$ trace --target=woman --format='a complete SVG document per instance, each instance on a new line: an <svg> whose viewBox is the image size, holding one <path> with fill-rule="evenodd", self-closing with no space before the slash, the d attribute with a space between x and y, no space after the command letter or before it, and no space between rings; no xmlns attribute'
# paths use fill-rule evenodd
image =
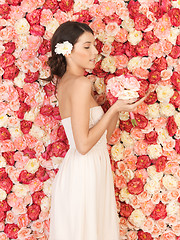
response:
<svg viewBox="0 0 180 240"><path fill-rule="evenodd" d="M52 50L52 57L50 57L48 62L51 69L51 77L58 76L57 87L57 96L61 118L69 143L70 147L60 166L52 187L52 193L50 223L50 240L119 240L118 220L114 190L113 179L107 146L107 142L115 128L118 119L119 111L131 111L144 101L145 97L137 102L119 100L110 107L105 114L101 108L94 99L92 95L92 86L90 80L84 76L85 69L93 69L95 66L95 60L98 52L95 47L95 40L92 29L88 25L81 23L68 21L59 26L52 38L51 44Z"/></svg>

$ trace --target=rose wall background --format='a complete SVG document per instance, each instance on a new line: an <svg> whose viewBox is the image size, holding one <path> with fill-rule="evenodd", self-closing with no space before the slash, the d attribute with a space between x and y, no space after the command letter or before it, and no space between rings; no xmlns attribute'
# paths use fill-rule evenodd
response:
<svg viewBox="0 0 180 240"><path fill-rule="evenodd" d="M157 85L156 89L134 113L138 126L133 128L128 113L121 113L119 121L108 145L113 170L121 238L132 240L141 239L171 240L180 239L180 154L180 53L180 0L141 0L137 1L115 0L111 1L101 0L0 0L0 129L0 240L10 239L31 240L39 239L43 240L48 239L49 223L49 214L51 194L51 185L60 164L68 149L68 143L60 119L57 102L54 93L54 85L39 79L49 77L49 69L46 62L50 54L50 38L60 23L69 20L75 20L88 23L95 32L96 46L99 52L95 69L91 72L85 73L93 82L95 97L99 104L102 104L105 112L115 100L111 94L106 92L107 81L112 77L128 73L132 74L137 77L140 82L141 88L138 94L143 97L148 88L150 83Z"/></svg>

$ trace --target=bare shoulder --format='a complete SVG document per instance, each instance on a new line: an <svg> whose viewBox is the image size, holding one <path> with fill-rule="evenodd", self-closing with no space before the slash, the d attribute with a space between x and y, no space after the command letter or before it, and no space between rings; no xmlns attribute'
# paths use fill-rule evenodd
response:
<svg viewBox="0 0 180 240"><path fill-rule="evenodd" d="M78 91L83 90L88 91L86 90L91 90L91 85L92 87L90 80L84 76L80 76L82 77L77 77L73 82L73 90Z"/></svg>

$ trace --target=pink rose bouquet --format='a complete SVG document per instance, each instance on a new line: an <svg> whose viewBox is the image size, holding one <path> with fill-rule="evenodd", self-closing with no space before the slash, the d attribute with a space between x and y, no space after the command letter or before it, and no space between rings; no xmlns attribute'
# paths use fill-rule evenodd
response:
<svg viewBox="0 0 180 240"><path fill-rule="evenodd" d="M134 75L127 74L129 75L123 75L115 77L113 77L108 80L106 89L107 93L107 95L109 91L115 98L124 100L133 99L137 99L139 96L138 92L140 89L140 84L136 77L132 76ZM131 111L130 113L130 116L133 126L137 126L136 119L135 121L134 115Z"/></svg>

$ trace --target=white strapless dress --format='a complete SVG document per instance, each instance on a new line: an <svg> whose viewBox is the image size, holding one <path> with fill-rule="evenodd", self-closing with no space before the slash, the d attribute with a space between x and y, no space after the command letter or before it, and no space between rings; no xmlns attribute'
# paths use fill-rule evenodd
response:
<svg viewBox="0 0 180 240"><path fill-rule="evenodd" d="M110 162L109 154L107 148L106 131L100 139L87 154L83 155L78 152L75 145L71 125L71 117L62 120L63 125L69 142L70 147L65 157L59 167L59 170L53 182L52 189L51 207L50 214L50 233L49 240L119 240L118 216L116 206L113 178ZM104 112L101 106L96 106L91 108L90 109L90 115L89 128L93 127L100 119L103 116Z"/></svg>

